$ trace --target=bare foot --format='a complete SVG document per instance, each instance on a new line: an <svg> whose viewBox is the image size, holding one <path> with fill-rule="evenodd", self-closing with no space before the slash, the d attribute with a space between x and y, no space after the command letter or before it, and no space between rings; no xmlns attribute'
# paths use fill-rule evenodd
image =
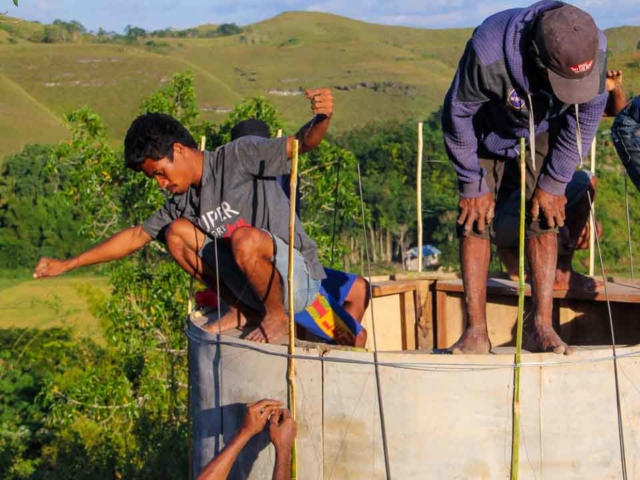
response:
<svg viewBox="0 0 640 480"><path fill-rule="evenodd" d="M447 350L452 354L488 354L491 350L491 344L486 329L479 329L467 328L459 340Z"/></svg>
<svg viewBox="0 0 640 480"><path fill-rule="evenodd" d="M249 333L245 338L247 340L262 343L272 343L288 333L288 316L283 317L271 315L265 315L264 318L258 327Z"/></svg>
<svg viewBox="0 0 640 480"><path fill-rule="evenodd" d="M202 328L210 333L216 334L220 332L227 331L236 328L241 328L247 324L247 319L236 307L229 307L229 311L218 320L216 320L206 323Z"/></svg>
<svg viewBox="0 0 640 480"><path fill-rule="evenodd" d="M554 282L554 290L572 290L595 291L602 288L603 284L601 281L585 275L580 274L573 270L566 271L557 269Z"/></svg>
<svg viewBox="0 0 640 480"><path fill-rule="evenodd" d="M533 340L534 344L532 350L540 352L552 352L558 354L571 355L574 350L563 341L551 326L535 326L534 336Z"/></svg>

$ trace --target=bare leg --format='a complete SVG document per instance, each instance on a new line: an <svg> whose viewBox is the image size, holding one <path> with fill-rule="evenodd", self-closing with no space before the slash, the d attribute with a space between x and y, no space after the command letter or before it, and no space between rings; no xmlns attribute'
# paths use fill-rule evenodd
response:
<svg viewBox="0 0 640 480"><path fill-rule="evenodd" d="M454 354L484 354L490 352L491 346L488 334L486 318L486 302L488 271L490 256L490 244L489 239L467 236L460 239L460 252L465 300L468 316L468 325L461 338L448 350Z"/></svg>
<svg viewBox="0 0 640 480"><path fill-rule="evenodd" d="M235 230L231 237L231 250L237 264L245 275L251 287L264 304L265 314L262 321L258 327L247 335L248 340L264 343L272 342L288 333L288 318L285 312L281 277L271 260L274 254L273 241L270 235L262 230L251 227L243 227Z"/></svg>
<svg viewBox="0 0 640 480"><path fill-rule="evenodd" d="M514 248L504 247L497 247L497 253L500 259L505 267L507 276L511 280L515 281L519 279L519 260L518 249Z"/></svg>
<svg viewBox="0 0 640 480"><path fill-rule="evenodd" d="M368 281L362 277L358 276L346 297L343 307L353 318L361 324L366 310L369 304L370 298L370 287ZM363 328L360 333L355 337L354 347L365 348L367 337L367 331Z"/></svg>
<svg viewBox="0 0 640 480"><path fill-rule="evenodd" d="M558 253L558 258L554 286L554 290L565 290L572 289L593 291L601 287L603 283L588 276L580 274L573 269L572 264L575 250L588 248L590 231L590 209L589 196L594 200L596 189L596 178L592 177L587 191L581 199L576 204L566 211L566 225L560 238L563 243L562 253ZM598 224L599 235L602 229Z"/></svg>
<svg viewBox="0 0 640 480"><path fill-rule="evenodd" d="M205 234L186 219L178 219L172 223L167 232L166 239L169 252L179 265L189 274L215 292L217 284L215 268L204 263L198 255L197 252L204 243L205 239ZM220 296L230 307L230 311L217 322L209 324L205 327L208 331L215 333L245 325L247 317L255 321L259 318L259 313L244 304L220 282Z"/></svg>
<svg viewBox="0 0 640 480"><path fill-rule="evenodd" d="M552 323L553 295L553 289L557 256L558 235L552 231L527 240L527 247L529 262L531 266L532 286L532 295L534 307L534 349L544 352L551 352L568 355L572 353L572 349L560 338L553 328Z"/></svg>

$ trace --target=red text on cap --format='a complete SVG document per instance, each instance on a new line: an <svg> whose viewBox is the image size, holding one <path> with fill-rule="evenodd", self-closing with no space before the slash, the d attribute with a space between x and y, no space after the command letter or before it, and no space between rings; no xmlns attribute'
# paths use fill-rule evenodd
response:
<svg viewBox="0 0 640 480"><path fill-rule="evenodd" d="M589 61L576 65L570 67L571 71L576 74L582 73L587 71L591 69L593 65L593 60L589 60Z"/></svg>

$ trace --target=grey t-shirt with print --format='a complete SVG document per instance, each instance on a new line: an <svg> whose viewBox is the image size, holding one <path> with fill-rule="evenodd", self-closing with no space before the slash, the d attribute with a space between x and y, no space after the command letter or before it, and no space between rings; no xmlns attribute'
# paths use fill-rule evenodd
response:
<svg viewBox="0 0 640 480"><path fill-rule="evenodd" d="M242 226L251 226L266 230L288 243L289 233L289 200L276 180L276 176L290 173L291 163L286 154L287 138L268 139L252 136L247 136L222 146L212 152L204 151L203 171L200 190L192 186L186 193L175 195L166 201L162 208L143 223L142 228L154 239L161 236L170 223L179 218L186 218L196 225L210 237L228 237L236 229ZM312 278L318 280L326 277L317 255L317 245L305 232L298 217L296 215L294 248L302 253Z"/></svg>

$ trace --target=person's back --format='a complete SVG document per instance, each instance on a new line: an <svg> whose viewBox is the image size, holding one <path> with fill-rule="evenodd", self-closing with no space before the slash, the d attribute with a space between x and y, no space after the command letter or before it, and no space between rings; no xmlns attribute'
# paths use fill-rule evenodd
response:
<svg viewBox="0 0 640 480"><path fill-rule="evenodd" d="M629 176L636 188L640 191L640 96L637 96L626 106L617 115L612 126L612 138L618 154Z"/></svg>

